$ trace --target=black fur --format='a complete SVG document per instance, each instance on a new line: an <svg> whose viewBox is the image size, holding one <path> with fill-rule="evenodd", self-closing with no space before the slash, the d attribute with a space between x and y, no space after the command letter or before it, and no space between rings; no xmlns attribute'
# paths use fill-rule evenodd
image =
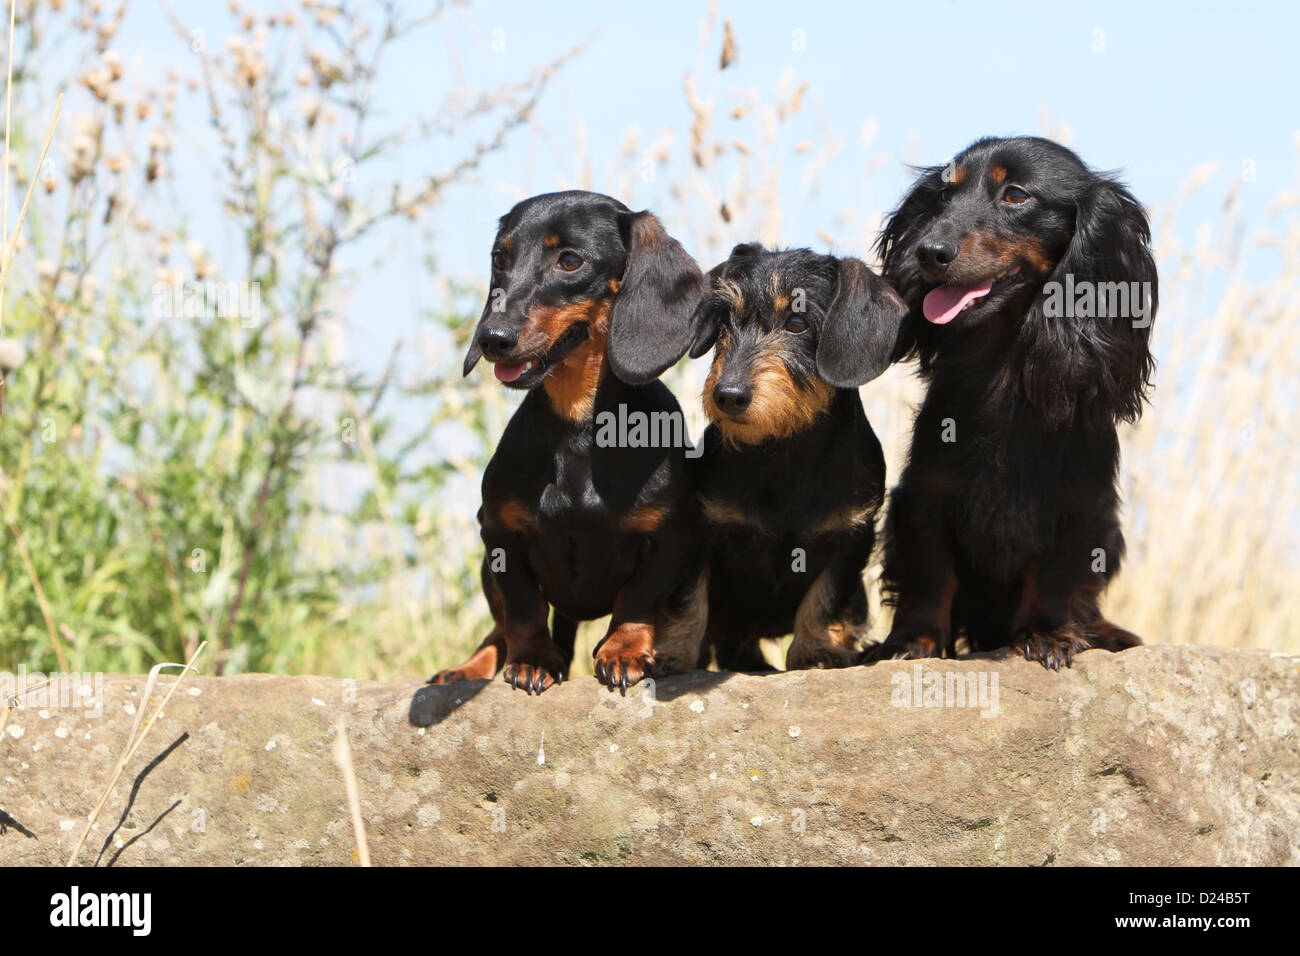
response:
<svg viewBox="0 0 1300 956"><path fill-rule="evenodd" d="M568 676L577 622L612 615L609 632L596 650L596 675L611 688L638 682L654 665L653 634L665 610L680 602L675 590L682 577L693 577L692 497L682 447L626 447L599 441L601 414L682 414L672 393L653 377L681 356L689 343L689 320L704 281L699 269L648 212L632 213L621 203L604 195L574 191L538 196L520 203L502 218L493 251L492 289L465 359L466 375L483 356L492 359L507 386L527 390L484 473L479 518L486 552L481 578L496 627L467 663L432 677L431 683L489 677L502 668L510 684L536 694ZM546 612L553 608L553 639L547 629ZM598 347L608 334L607 350Z"/></svg>
<svg viewBox="0 0 1300 956"><path fill-rule="evenodd" d="M644 384L657 378L682 357L691 341L690 315L703 294L704 279L698 267L677 241L665 233L649 212L620 214L620 231L627 251L627 266L613 310L608 355L613 372L629 384Z"/></svg>
<svg viewBox="0 0 1300 956"><path fill-rule="evenodd" d="M905 309L896 293L858 261L800 250L774 252L746 243L710 273L712 291L695 315L693 355L716 349L704 402L713 424L705 432L703 454L695 465L707 546L709 581L708 634L701 667L711 647L723 669L765 670L761 640L795 633L785 664L792 669L856 664L868 613L862 574L875 543L874 519L883 499L885 468L881 447L866 418L856 389L887 365Z"/></svg>
<svg viewBox="0 0 1300 956"><path fill-rule="evenodd" d="M897 610L890 636L865 659L951 655L962 632L975 650L1009 644L1054 669L1089 647L1120 649L1141 641L1102 618L1097 597L1118 568L1125 547L1118 520L1118 422L1136 420L1142 410L1153 366L1148 340L1158 298L1148 222L1141 206L1115 178L1091 171L1069 150L1044 138L980 139L945 166L926 169L889 221L879 243L886 276L910 308L899 342L899 357L916 356L929 387L914 427L908 465L892 494L886 526L885 587ZM1051 304L1051 292L1070 281L1076 290L1104 283L1136 283L1139 295L1120 316L1114 300L1107 315L1069 315ZM996 278L991 290L943 325L926 318L926 296L941 286L959 293ZM931 318L944 319L953 297L935 292Z"/></svg>

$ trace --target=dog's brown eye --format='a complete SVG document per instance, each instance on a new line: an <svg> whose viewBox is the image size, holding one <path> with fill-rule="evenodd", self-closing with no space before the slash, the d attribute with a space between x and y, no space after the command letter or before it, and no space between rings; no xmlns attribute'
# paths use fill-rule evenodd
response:
<svg viewBox="0 0 1300 956"><path fill-rule="evenodd" d="M793 334L798 334L804 332L808 327L807 321L801 317L796 315L792 315L786 321L784 325L785 330Z"/></svg>
<svg viewBox="0 0 1300 956"><path fill-rule="evenodd" d="M944 187L939 193L939 197L942 202L947 203L951 201L952 197L952 189L949 187Z"/></svg>
<svg viewBox="0 0 1300 956"><path fill-rule="evenodd" d="M565 251L559 256L558 263L563 270L572 272L579 268L583 263L582 257L571 251Z"/></svg>
<svg viewBox="0 0 1300 956"><path fill-rule="evenodd" d="M491 261L494 268L500 271L505 271L507 267L505 252L501 250L497 250L492 253Z"/></svg>
<svg viewBox="0 0 1300 956"><path fill-rule="evenodd" d="M1011 204L1022 204L1031 198L1030 194L1026 191L1016 186L1008 186L1005 190L1002 197L1003 202Z"/></svg>

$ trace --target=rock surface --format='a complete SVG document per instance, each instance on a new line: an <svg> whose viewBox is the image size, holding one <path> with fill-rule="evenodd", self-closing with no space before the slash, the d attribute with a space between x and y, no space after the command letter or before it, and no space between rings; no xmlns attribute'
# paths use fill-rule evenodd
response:
<svg viewBox="0 0 1300 956"><path fill-rule="evenodd" d="M698 672L619 697L584 677L532 699L495 680L443 688L276 676L187 679L126 769L81 853L80 863L216 865L349 865L359 857L333 743L340 722L347 723L371 857L375 864L1300 864L1300 657L1163 644L1113 655L1090 651L1059 675L1004 653L955 661L891 662L868 668L755 676ZM89 705L35 700L10 713L0 746L0 800L9 828L0 838L0 864L63 864L107 782L141 704L143 677L108 677ZM151 715L174 677L164 675L144 711ZM952 674L976 693L961 706Z"/></svg>

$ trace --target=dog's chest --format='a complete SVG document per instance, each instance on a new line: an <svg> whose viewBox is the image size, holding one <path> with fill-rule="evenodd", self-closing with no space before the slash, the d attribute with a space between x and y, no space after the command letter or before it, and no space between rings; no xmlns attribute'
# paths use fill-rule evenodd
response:
<svg viewBox="0 0 1300 956"><path fill-rule="evenodd" d="M553 465L544 479L539 498L538 516L543 524L567 523L576 520L601 520L608 514L608 508L594 486L591 458L562 451L553 457Z"/></svg>
<svg viewBox="0 0 1300 956"><path fill-rule="evenodd" d="M705 480L700 496L702 512L712 540L732 543L749 540L761 548L782 548L811 542L838 534L863 520L869 521L873 513L872 503L860 493L851 470L801 469L770 468L766 473L750 467L722 469Z"/></svg>

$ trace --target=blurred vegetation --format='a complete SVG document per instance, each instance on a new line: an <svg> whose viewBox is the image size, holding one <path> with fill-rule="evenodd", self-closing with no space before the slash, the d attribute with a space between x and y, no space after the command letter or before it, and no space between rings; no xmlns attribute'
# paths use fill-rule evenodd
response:
<svg viewBox="0 0 1300 956"><path fill-rule="evenodd" d="M386 48L417 35L443 11L409 18L394 5L300 3L274 15L231 12L240 29L230 42L212 50L169 10L177 41L196 54L193 76L130 77L112 47L125 5L20 2L15 57L11 192L40 181L6 293L0 357L9 355L0 443L0 668L143 671L159 661L186 659L202 639L221 671L316 672L366 678L425 676L462 658L483 636L488 614L478 590L477 480L511 407L490 375L462 381L446 347L409 374L395 358L381 375L364 375L343 343L347 296L372 235L417 243L446 191L471 178L484 155L508 147L571 50L508 86L460 98L394 129L370 116ZM1300 650L1296 513L1300 458L1290 420L1297 409L1299 192L1279 197L1269 232L1244 238L1231 186L1222 223L1187 250L1173 231L1177 200L1154 216L1162 268L1162 308L1155 327L1161 365L1152 410L1124 436L1129 560L1108 597L1108 612L1149 639ZM785 74L771 103L752 91L728 89L716 70L686 77L682 126L649 139L631 129L604 174L583 147L556 188L594 188L655 209L707 268L743 239L782 243L830 159L855 148L864 178L882 163L868 123L849 148L817 111L815 92ZM869 414L897 474L919 390L909 369L897 368L863 390ZM184 94L204 102L216 183L181 182L174 166L176 99ZM243 244L226 273L191 233L185 197L199 186L216 191ZM428 262L440 309L425 319L438 342L463 342L484 290L462 285ZM172 291L197 281L228 282L260 296L260 315L176 312ZM414 131L441 141L448 164L413 183L384 177L393 151L414 148ZM880 218L850 211L815 233L843 254L866 254ZM56 160L31 169L55 90L68 89ZM1241 264L1253 246L1267 246L1280 264L1273 276L1246 287ZM684 362L667 379L686 406L697 410L703 368ZM700 37L710 51L722 48L724 29L713 11ZM782 193L791 165L801 170L801 194ZM1183 193L1205 188L1211 174L1198 170ZM418 428L398 421L419 409ZM69 61L67 76L47 67Z"/></svg>
<svg viewBox="0 0 1300 956"><path fill-rule="evenodd" d="M413 37L442 12L407 18L397 6L304 4L298 12L266 16L230 11L239 29L217 50L168 11L178 42L196 55L194 76L129 77L112 45L126 4L20 5L16 35L12 184L19 196L33 175L41 179L11 282L2 336L16 366L5 373L7 406L0 427L0 499L6 531L0 542L0 642L6 666L141 671L161 660L184 660L206 639L222 671L293 670L367 675L432 670L445 650L474 646L478 621L472 515L435 510L449 478L478 468L480 460L438 460L436 447L389 439L392 412L405 394L429 393L431 384L362 375L348 359L337 329L348 284L361 264L356 250L373 232L411 233L450 188L526 119L562 58L508 88L486 92L469 108L488 132L480 143L454 137L447 115L404 118L456 159L417 183L385 179L383 160L411 134L375 123L371 101L386 49ZM205 103L223 211L244 241L237 273L224 275L198 239L188 234L187 189L174 172L177 98L187 91ZM435 397L428 431L452 419L481 439L503 426L505 403L494 390ZM34 171L30 137L54 87L69 88L59 156ZM428 318L460 335L472 296L443 282L445 312ZM75 73L59 79L17 65L57 61L49 46L72 43ZM323 492L348 477L361 490L339 507Z"/></svg>

